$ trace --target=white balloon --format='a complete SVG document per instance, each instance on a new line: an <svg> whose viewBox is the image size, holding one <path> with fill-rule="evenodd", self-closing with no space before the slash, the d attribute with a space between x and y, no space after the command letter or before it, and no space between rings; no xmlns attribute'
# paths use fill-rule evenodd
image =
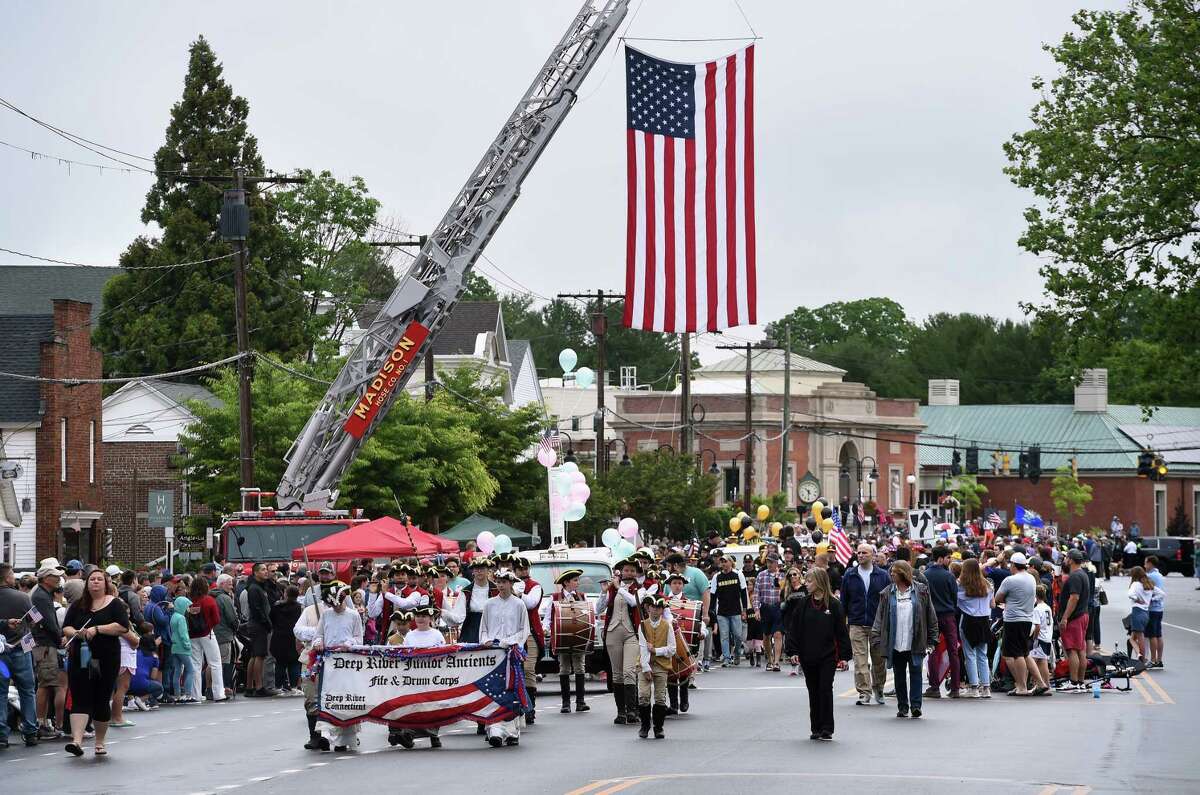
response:
<svg viewBox="0 0 1200 795"><path fill-rule="evenodd" d="M559 355L559 362L564 374L569 373L574 369L577 363L578 359L576 352L570 348L566 348L561 351Z"/></svg>
<svg viewBox="0 0 1200 795"><path fill-rule="evenodd" d="M571 461L566 462L559 468L562 472L571 473L579 471L579 469L576 463Z"/></svg>
<svg viewBox="0 0 1200 795"><path fill-rule="evenodd" d="M586 477L583 472L577 470L569 474L569 481L573 484L586 483Z"/></svg>
<svg viewBox="0 0 1200 795"><path fill-rule="evenodd" d="M616 528L607 528L602 535L602 542L604 546L610 549L614 549L622 540Z"/></svg>
<svg viewBox="0 0 1200 795"><path fill-rule="evenodd" d="M567 509L564 515L564 520L570 522L582 520L586 513L586 507L581 503L572 503Z"/></svg>
<svg viewBox="0 0 1200 795"><path fill-rule="evenodd" d="M494 549L496 553L503 554L511 552L513 548L513 544L511 538L504 534L500 534L496 536Z"/></svg>
<svg viewBox="0 0 1200 795"><path fill-rule="evenodd" d="M586 483L576 483L571 486L570 497L572 501L581 504L585 505L590 496L590 489Z"/></svg>
<svg viewBox="0 0 1200 795"><path fill-rule="evenodd" d="M576 385L582 388L588 388L594 383L595 377L594 371L590 368L586 367L581 367L576 373Z"/></svg>

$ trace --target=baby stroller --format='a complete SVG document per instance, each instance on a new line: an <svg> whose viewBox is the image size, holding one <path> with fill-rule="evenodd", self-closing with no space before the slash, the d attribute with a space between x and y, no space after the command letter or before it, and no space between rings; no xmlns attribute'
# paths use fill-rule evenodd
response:
<svg viewBox="0 0 1200 795"><path fill-rule="evenodd" d="M1144 671L1146 667L1143 661L1134 659L1122 652L1115 650L1110 656L1097 653L1088 656L1085 671L1085 684L1089 686L1098 681L1102 690L1115 690L1119 692L1129 692L1132 688L1131 679ZM1060 659L1056 665L1053 674L1052 686L1057 686L1069 679L1068 660Z"/></svg>

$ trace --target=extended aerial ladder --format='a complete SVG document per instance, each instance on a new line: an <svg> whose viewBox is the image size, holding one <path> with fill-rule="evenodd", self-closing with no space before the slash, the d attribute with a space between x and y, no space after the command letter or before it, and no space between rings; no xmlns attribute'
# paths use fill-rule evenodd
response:
<svg viewBox="0 0 1200 795"><path fill-rule="evenodd" d="M613 36L628 9L628 0L587 0L491 145L349 358L289 451L286 470L275 496L279 510L328 511L336 501L342 477L407 382L418 362L432 349L433 342L464 291L466 276L518 197L520 186L574 103L581 84Z"/></svg>

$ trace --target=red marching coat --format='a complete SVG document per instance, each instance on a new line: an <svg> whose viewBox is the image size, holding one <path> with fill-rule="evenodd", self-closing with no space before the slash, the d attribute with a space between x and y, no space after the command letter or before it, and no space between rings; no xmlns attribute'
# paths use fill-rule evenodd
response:
<svg viewBox="0 0 1200 795"><path fill-rule="evenodd" d="M545 633L539 616L540 606L532 608L527 608L529 622L531 633L535 638L539 650L545 649ZM531 592L533 588L540 587L540 583L531 577L527 577L523 580L525 587L525 593Z"/></svg>
<svg viewBox="0 0 1200 795"><path fill-rule="evenodd" d="M608 586L607 610L606 610L604 627L606 634L612 619L615 606L615 601L618 597L617 588L612 582ZM629 611L635 632L640 625L641 613L640 609L636 604ZM636 582L628 586L628 590L633 594L636 601L638 586Z"/></svg>

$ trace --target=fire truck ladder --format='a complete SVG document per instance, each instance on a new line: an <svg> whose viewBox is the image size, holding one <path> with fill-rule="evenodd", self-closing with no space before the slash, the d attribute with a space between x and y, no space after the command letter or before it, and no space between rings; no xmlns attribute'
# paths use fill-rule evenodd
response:
<svg viewBox="0 0 1200 795"><path fill-rule="evenodd" d="M460 298L469 272L519 195L520 186L574 104L580 86L605 49L628 10L628 0L587 0L491 145L347 361L289 451L286 470L276 492L279 509L330 509L337 499L340 480L408 380L420 359L431 350L434 340ZM390 391L381 398L365 430L352 435L344 426L397 347L406 329L416 321L430 332Z"/></svg>

